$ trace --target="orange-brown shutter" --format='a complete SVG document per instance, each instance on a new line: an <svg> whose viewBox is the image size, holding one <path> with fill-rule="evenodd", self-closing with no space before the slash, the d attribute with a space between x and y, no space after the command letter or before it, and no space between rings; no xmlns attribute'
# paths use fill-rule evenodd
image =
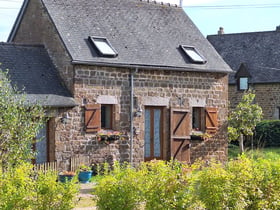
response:
<svg viewBox="0 0 280 210"><path fill-rule="evenodd" d="M190 140L189 142L191 129L190 126L190 114L188 110L182 109L171 109L171 113L170 120L171 120L170 124L171 128L170 127L171 137L171 158L172 158L189 163L190 161Z"/></svg>
<svg viewBox="0 0 280 210"><path fill-rule="evenodd" d="M206 110L206 132L210 134L215 134L217 132L218 128L218 109L213 107L207 107Z"/></svg>
<svg viewBox="0 0 280 210"><path fill-rule="evenodd" d="M87 133L96 132L100 130L101 128L101 105L99 104L87 104L85 107L85 130Z"/></svg>

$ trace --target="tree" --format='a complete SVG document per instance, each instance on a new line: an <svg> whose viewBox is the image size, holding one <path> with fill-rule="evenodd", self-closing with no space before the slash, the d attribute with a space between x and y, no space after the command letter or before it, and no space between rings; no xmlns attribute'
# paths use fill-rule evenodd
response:
<svg viewBox="0 0 280 210"><path fill-rule="evenodd" d="M238 139L239 143L240 151L242 154L244 151L244 136L252 136L257 123L261 121L262 117L262 109L259 105L255 104L254 103L255 94L251 92L247 92L243 95L242 99L235 109L230 112L228 121L229 123L228 132L230 141Z"/></svg>
<svg viewBox="0 0 280 210"><path fill-rule="evenodd" d="M41 128L45 120L44 111L43 107L38 104L30 104L26 99L26 94L18 90L12 86L8 76L7 72L2 72L0 68L1 73L0 78L0 164L7 166L15 165L21 161L30 161L35 156L32 146L35 142L36 136Z"/></svg>

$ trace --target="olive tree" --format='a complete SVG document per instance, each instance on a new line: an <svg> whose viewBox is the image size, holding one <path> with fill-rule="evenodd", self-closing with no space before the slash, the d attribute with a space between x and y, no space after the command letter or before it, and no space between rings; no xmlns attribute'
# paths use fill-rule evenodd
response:
<svg viewBox="0 0 280 210"><path fill-rule="evenodd" d="M35 142L36 136L42 126L45 119L44 116L44 111L43 107L37 104L31 104L27 101L26 96L23 92L18 90L13 86L8 78L7 72L2 72L0 68L1 75L0 76L0 164L6 166L15 165L21 161L30 161L35 156L32 146Z"/></svg>
<svg viewBox="0 0 280 210"><path fill-rule="evenodd" d="M254 103L255 94L249 91L250 92L245 92L240 102L235 109L234 109L230 112L228 121L229 123L228 129L229 139L230 141L234 140L238 140L239 142L240 152L243 153L244 151L244 136L252 136L257 123L261 121L262 117L262 108L258 105Z"/></svg>

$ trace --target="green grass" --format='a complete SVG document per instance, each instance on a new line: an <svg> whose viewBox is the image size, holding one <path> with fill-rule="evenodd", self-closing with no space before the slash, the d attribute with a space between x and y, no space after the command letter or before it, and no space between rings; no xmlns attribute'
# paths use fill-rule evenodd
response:
<svg viewBox="0 0 280 210"><path fill-rule="evenodd" d="M260 158L272 160L279 160L280 158L280 148L278 147L272 147L268 148L264 148L251 150L246 150L245 154L254 159ZM240 154L239 149L239 147L235 145L229 144L228 151L228 160L236 158Z"/></svg>

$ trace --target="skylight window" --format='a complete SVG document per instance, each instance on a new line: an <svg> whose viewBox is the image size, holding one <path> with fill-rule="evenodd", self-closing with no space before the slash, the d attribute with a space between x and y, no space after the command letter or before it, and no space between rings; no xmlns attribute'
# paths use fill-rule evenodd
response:
<svg viewBox="0 0 280 210"><path fill-rule="evenodd" d="M181 49L183 50L193 63L198 63L202 64L206 63L206 59L193 47L184 45L180 45Z"/></svg>
<svg viewBox="0 0 280 210"><path fill-rule="evenodd" d="M101 37L99 37L89 36L89 39L97 50L98 52L101 56L110 57L116 57L118 55L117 51L113 48L108 39Z"/></svg>

